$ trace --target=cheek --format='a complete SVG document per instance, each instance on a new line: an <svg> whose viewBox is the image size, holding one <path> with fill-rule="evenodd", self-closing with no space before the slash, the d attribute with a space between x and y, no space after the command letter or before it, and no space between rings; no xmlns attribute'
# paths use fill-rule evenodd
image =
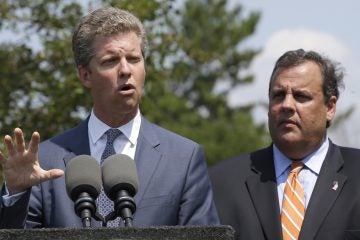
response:
<svg viewBox="0 0 360 240"><path fill-rule="evenodd" d="M278 116L278 115L277 111L273 108L269 108L268 113L268 124L269 128L271 128L276 125L277 120L276 120Z"/></svg>
<svg viewBox="0 0 360 240"><path fill-rule="evenodd" d="M144 87L145 81L145 77L146 75L144 70L143 72L141 72L137 75L136 80L137 88L139 89L140 93Z"/></svg>
<svg viewBox="0 0 360 240"><path fill-rule="evenodd" d="M96 96L102 98L107 98L111 96L114 90L115 88L116 90L116 82L112 81L111 78L109 78L103 75L99 75L94 78L93 81L91 89L93 96Z"/></svg>
<svg viewBox="0 0 360 240"><path fill-rule="evenodd" d="M273 105L269 105L268 113L268 117L271 118L277 117L275 116L278 115L280 110L279 105L277 105L271 104Z"/></svg>
<svg viewBox="0 0 360 240"><path fill-rule="evenodd" d="M272 119L273 113L272 109L269 109L268 112L268 119Z"/></svg>
<svg viewBox="0 0 360 240"><path fill-rule="evenodd" d="M316 108L318 109L314 109L311 111L299 111L299 116L303 130L307 132L313 132L313 133L323 129L326 127L326 113L321 110L323 109Z"/></svg>

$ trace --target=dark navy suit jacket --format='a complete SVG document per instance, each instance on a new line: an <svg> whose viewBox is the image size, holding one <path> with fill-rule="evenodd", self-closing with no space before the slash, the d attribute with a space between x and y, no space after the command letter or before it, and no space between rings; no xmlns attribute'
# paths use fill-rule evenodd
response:
<svg viewBox="0 0 360 240"><path fill-rule="evenodd" d="M235 229L236 239L257 240L282 240L279 203L278 198L272 147L270 147L224 161L210 169L210 176L212 180L215 199L221 224L231 225ZM360 150L356 149L340 147L330 142L328 153L322 166L305 214L299 240L333 240L354 239L349 236L355 236L360 237Z"/></svg>
<svg viewBox="0 0 360 240"><path fill-rule="evenodd" d="M218 217L214 204L212 191L203 152L200 146L194 142L175 134L149 122L143 116L139 134L135 158L139 180L139 189L135 197L137 209L134 215L133 226L174 225L209 225L218 224ZM8 207L0 206L0 227L5 228L82 227L81 219L74 213L74 205L66 192L64 177L45 182L31 188L15 205ZM45 169L51 169L56 168L65 170L67 163L77 155L85 154L90 155L88 132L88 121L84 121L78 126L66 132L40 144L39 151L39 157L40 165ZM92 221L96 226L100 226L99 222Z"/></svg>

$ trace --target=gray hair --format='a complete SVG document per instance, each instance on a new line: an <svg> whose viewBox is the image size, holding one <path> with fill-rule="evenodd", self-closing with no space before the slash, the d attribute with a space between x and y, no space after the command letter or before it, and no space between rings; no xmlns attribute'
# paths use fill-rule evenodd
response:
<svg viewBox="0 0 360 240"><path fill-rule="evenodd" d="M141 51L144 59L147 47L147 38L145 30L142 24L138 18L129 12L127 11L112 7L106 7L98 9L83 17L81 19L73 34L72 41L72 46L75 62L77 66L87 67L91 59L95 54L95 51L93 47L93 43L96 36L109 36L120 33L134 32L141 40Z"/></svg>

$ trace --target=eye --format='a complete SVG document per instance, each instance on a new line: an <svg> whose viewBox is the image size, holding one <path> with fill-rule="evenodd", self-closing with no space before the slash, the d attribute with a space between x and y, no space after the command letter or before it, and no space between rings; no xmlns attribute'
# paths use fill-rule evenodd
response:
<svg viewBox="0 0 360 240"><path fill-rule="evenodd" d="M129 56L126 58L129 63L136 63L140 62L142 58L139 56Z"/></svg>
<svg viewBox="0 0 360 240"><path fill-rule="evenodd" d="M119 58L114 56L115 57L110 57L105 59L100 63L103 65L111 65L117 62Z"/></svg>
<svg viewBox="0 0 360 240"><path fill-rule="evenodd" d="M276 91L272 92L270 96L271 100L274 100L279 101L283 99L284 99L285 93L282 91Z"/></svg>
<svg viewBox="0 0 360 240"><path fill-rule="evenodd" d="M305 102L310 101L312 99L311 96L308 95L303 93L296 93L294 96L296 100L297 101L302 103Z"/></svg>

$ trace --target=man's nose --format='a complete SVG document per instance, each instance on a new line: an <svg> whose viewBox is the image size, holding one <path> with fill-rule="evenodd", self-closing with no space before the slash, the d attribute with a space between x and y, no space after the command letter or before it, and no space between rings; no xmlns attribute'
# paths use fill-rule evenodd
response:
<svg viewBox="0 0 360 240"><path fill-rule="evenodd" d="M119 65L119 74L122 75L127 75L131 73L129 63L126 59L127 58L122 58Z"/></svg>
<svg viewBox="0 0 360 240"><path fill-rule="evenodd" d="M282 103L282 107L286 109L294 110L295 106L295 100L293 96L291 95L293 94L286 94L284 98Z"/></svg>

